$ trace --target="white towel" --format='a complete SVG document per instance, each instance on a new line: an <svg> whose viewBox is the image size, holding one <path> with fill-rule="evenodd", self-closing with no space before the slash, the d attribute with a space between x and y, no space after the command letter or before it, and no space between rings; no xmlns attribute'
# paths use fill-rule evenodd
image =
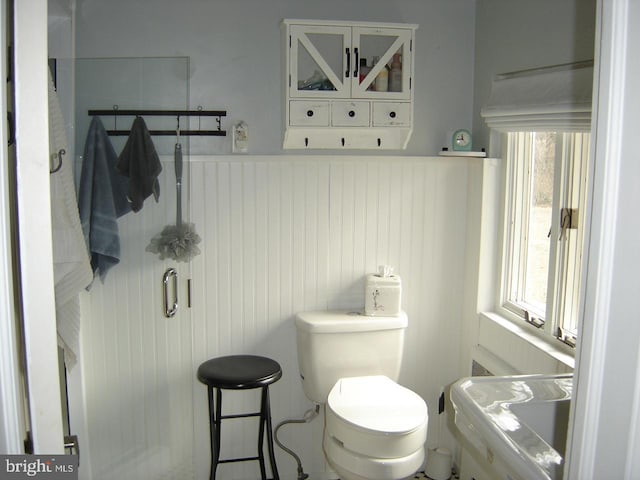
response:
<svg viewBox="0 0 640 480"><path fill-rule="evenodd" d="M53 254L56 309L58 340L60 345L64 350L66 364L69 369L76 363L79 346L80 316L79 301L79 292L85 289L92 281L93 275L79 217L73 174L71 157L68 153L62 156L62 163L59 170L50 175ZM49 79L49 141L52 167L57 167L59 152L63 149L68 152L66 135L63 118L58 97L50 74Z"/></svg>

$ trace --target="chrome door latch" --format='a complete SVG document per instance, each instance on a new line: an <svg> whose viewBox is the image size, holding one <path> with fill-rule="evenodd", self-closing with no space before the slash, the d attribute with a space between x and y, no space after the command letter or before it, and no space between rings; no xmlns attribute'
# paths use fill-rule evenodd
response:
<svg viewBox="0 0 640 480"><path fill-rule="evenodd" d="M163 299L164 313L165 317L170 318L176 314L178 307L178 283L177 279L178 275L176 269L170 268L166 270L163 276ZM170 302L169 297L169 283L171 279L173 279L172 283L173 287L173 302Z"/></svg>

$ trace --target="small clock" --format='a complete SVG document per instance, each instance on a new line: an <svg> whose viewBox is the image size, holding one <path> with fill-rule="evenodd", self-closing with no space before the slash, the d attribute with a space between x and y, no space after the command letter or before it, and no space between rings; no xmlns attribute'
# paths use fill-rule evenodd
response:
<svg viewBox="0 0 640 480"><path fill-rule="evenodd" d="M472 138L471 134L468 130L464 129L459 129L454 132L452 136L451 141L452 150L457 151L470 151L472 147Z"/></svg>

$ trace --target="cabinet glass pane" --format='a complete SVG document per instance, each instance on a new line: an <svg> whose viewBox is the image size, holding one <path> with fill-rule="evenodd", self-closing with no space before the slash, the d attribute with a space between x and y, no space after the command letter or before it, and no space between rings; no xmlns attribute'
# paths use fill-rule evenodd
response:
<svg viewBox="0 0 640 480"><path fill-rule="evenodd" d="M384 36L380 35L363 35L360 37L359 54L359 61L360 65L359 72L359 82L364 90L376 91L376 81L377 75L367 75L380 61L380 58L390 49L397 37ZM390 66L390 61L386 66L386 72L387 80ZM378 81L378 86L383 86L385 82ZM383 71L381 77L386 76ZM366 84L362 85L365 80ZM388 85L388 81L385 83Z"/></svg>
<svg viewBox="0 0 640 480"><path fill-rule="evenodd" d="M410 32L394 29L361 28L357 30L356 40L358 49L358 56L359 70L358 81L352 84L353 93L363 96L378 96L391 94L395 98L408 98L410 85L409 81L410 71Z"/></svg>
<svg viewBox="0 0 640 480"><path fill-rule="evenodd" d="M313 90L334 91L338 90L335 79L342 79L343 75L343 35L318 33L309 33L303 36L299 37L300 41L297 50L298 54L297 63L297 89L306 91Z"/></svg>

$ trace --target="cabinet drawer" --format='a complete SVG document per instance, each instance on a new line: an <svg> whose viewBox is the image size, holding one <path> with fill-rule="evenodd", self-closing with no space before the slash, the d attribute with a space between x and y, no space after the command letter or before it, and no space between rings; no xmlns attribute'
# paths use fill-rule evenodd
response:
<svg viewBox="0 0 640 480"><path fill-rule="evenodd" d="M411 122L411 102L375 102L373 105L373 126L410 126Z"/></svg>
<svg viewBox="0 0 640 480"><path fill-rule="evenodd" d="M337 101L332 103L331 122L332 126L345 126L349 127L362 126L370 126L370 102L359 102Z"/></svg>
<svg viewBox="0 0 640 480"><path fill-rule="evenodd" d="M329 102L299 101L290 101L289 120L289 124L293 126L329 126Z"/></svg>

